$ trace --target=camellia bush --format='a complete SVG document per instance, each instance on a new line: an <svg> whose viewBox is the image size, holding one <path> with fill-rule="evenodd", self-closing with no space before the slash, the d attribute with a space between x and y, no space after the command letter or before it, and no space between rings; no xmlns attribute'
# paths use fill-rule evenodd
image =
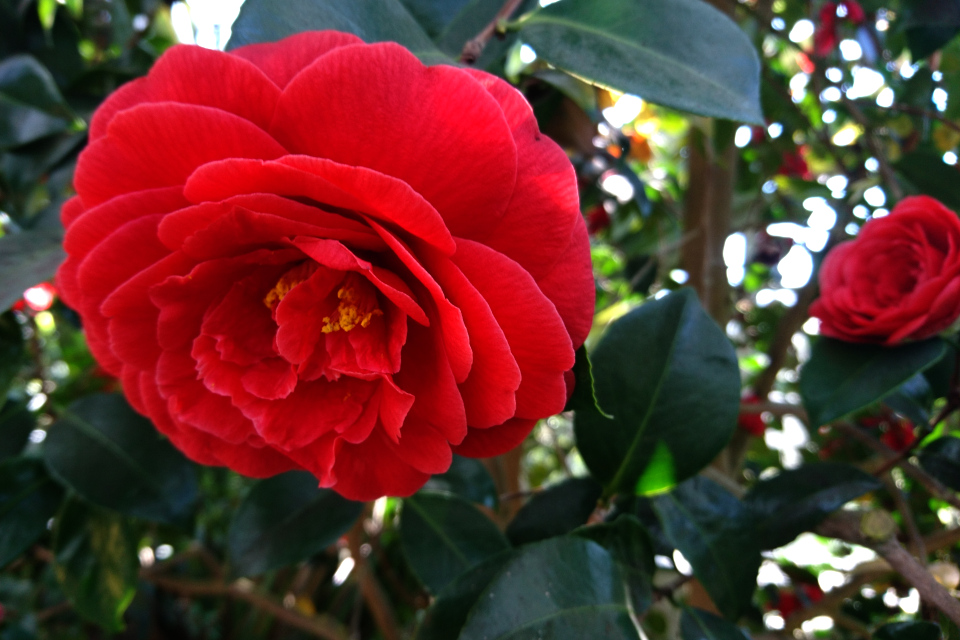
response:
<svg viewBox="0 0 960 640"><path fill-rule="evenodd" d="M725 640L808 638L960 639L960 217L960 2L945 0L253 0L202 38L201 0L0 0L0 640L83 638L418 640L546 639Z"/></svg>

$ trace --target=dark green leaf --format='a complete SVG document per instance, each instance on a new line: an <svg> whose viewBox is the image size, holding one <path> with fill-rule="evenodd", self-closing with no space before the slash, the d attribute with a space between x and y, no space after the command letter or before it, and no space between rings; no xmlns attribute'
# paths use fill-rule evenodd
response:
<svg viewBox="0 0 960 640"><path fill-rule="evenodd" d="M947 344L946 355L928 368L923 371L922 375L926 380L928 384L933 398L939 398L944 397L950 392L953 376L956 369L958 352L954 346Z"/></svg>
<svg viewBox="0 0 960 640"><path fill-rule="evenodd" d="M612 421L590 412L577 415L575 425L578 447L592 475L613 491L633 493L659 445L662 453L660 462L671 467L674 481L679 482L695 474L712 460L726 444L735 428L739 407L740 381L736 354L722 330L706 315L692 290L683 289L658 300L647 302L617 321L609 328L592 355L597 396L601 406L613 416Z"/></svg>
<svg viewBox="0 0 960 640"><path fill-rule="evenodd" d="M468 5L484 1L482 0L400 0L408 11L417 21L431 38L436 39L446 26L450 24L459 13Z"/></svg>
<svg viewBox="0 0 960 640"><path fill-rule="evenodd" d="M14 378L18 373L23 363L25 348L22 329L12 312L0 313L0 407L2 407L8 390Z"/></svg>
<svg viewBox="0 0 960 640"><path fill-rule="evenodd" d="M70 128L71 114L52 77L45 67L32 56L20 54L9 57L0 62L0 149L16 147L52 134L63 132Z"/></svg>
<svg viewBox="0 0 960 640"><path fill-rule="evenodd" d="M488 557L509 548L509 543L493 522L470 503L459 497L447 494L434 494L423 492L404 500L400 528L401 547L412 570L431 593L438 594L458 576Z"/></svg>
<svg viewBox="0 0 960 640"><path fill-rule="evenodd" d="M595 412L606 418L612 418L599 406L596 395L594 378L590 359L585 346L582 346L576 350L576 358L573 370L575 382L574 390L566 404L564 411Z"/></svg>
<svg viewBox="0 0 960 640"><path fill-rule="evenodd" d="M639 636L631 619L618 569L609 553L596 543L576 537L567 536L547 540L522 548L479 597L460 636L460 640L488 640L532 638L549 638L553 640L579 640L601 636L605 640L636 640Z"/></svg>
<svg viewBox="0 0 960 640"><path fill-rule="evenodd" d="M757 531L758 543L762 549L773 549L787 544L802 532L811 530L831 513L850 501L868 492L876 490L882 486L877 479L850 465L829 462L804 465L794 470L785 470L772 479L759 481L748 493L743 501L757 519Z"/></svg>
<svg viewBox="0 0 960 640"><path fill-rule="evenodd" d="M960 491L960 438L953 436L944 436L932 441L919 452L918 459L922 468L941 482L955 491Z"/></svg>
<svg viewBox="0 0 960 640"><path fill-rule="evenodd" d="M28 411L25 402L9 402L0 408L0 461L18 455L23 451L29 437L30 432L36 427L36 417L32 412Z"/></svg>
<svg viewBox="0 0 960 640"><path fill-rule="evenodd" d="M922 373L913 376L893 392L884 397L883 402L892 409L916 424L927 424L930 419L929 410L934 400L933 392L927 378Z"/></svg>
<svg viewBox="0 0 960 640"><path fill-rule="evenodd" d="M904 155L893 167L910 182L918 192L934 197L953 210L960 210L960 187L956 179L956 169L943 162L941 152L931 149L920 149Z"/></svg>
<svg viewBox="0 0 960 640"><path fill-rule="evenodd" d="M488 585L501 571L506 564L515 554L511 549L496 554L486 559L460 575L444 588L438 595L428 610L416 635L416 640L448 640L458 637L468 617L470 611Z"/></svg>
<svg viewBox="0 0 960 640"><path fill-rule="evenodd" d="M829 338L820 338L814 345L810 359L801 370L799 389L812 426L818 426L828 423L879 400L915 375L933 364L945 354L945 343L938 338L891 347L877 345L849 343Z"/></svg>
<svg viewBox="0 0 960 640"><path fill-rule="evenodd" d="M635 615L642 615L652 603L652 577L655 570L653 546L648 533L638 519L631 515L623 515L611 523L606 523L584 527L575 531L573 535L591 540L599 544L609 552L619 569L624 582L624 587Z"/></svg>
<svg viewBox="0 0 960 640"><path fill-rule="evenodd" d="M934 623L926 621L904 621L891 623L882 626L875 631L873 635L874 640L939 640L941 637L941 632L939 626Z"/></svg>
<svg viewBox="0 0 960 640"><path fill-rule="evenodd" d="M197 497L197 482L193 465L153 428L149 421L133 411L121 396L110 394L94 394L75 401L51 427L43 448L47 464L55 477L93 503L134 516L181 526L188 521Z"/></svg>
<svg viewBox="0 0 960 640"><path fill-rule="evenodd" d="M452 463L447 472L433 476L424 486L426 491L451 493L491 509L496 509L498 502L498 497L496 488L492 478L484 465L480 460L454 455Z"/></svg>
<svg viewBox="0 0 960 640"><path fill-rule="evenodd" d="M16 458L0 463L0 567L4 566L21 554L46 530L47 522L52 518L60 504L63 490L49 477L41 461L24 458Z"/></svg>
<svg viewBox="0 0 960 640"><path fill-rule="evenodd" d="M593 0L589 2L562 0L542 9L521 21L521 38L535 49L538 56L558 67L617 90L635 94L652 102L699 114L763 125L759 96L760 65L754 46L738 26L725 15L701 0Z"/></svg>
<svg viewBox="0 0 960 640"><path fill-rule="evenodd" d="M9 309L22 295L25 290L53 277L57 268L65 257L61 244L62 236L59 231L27 231L0 237L0 273L4 274L0 282L0 310Z"/></svg>
<svg viewBox="0 0 960 640"><path fill-rule="evenodd" d="M351 33L369 43L387 41L397 42L413 52L426 63L450 62L437 48L426 33L399 0L351 0L347 3L340 0L246 0L233 27L228 49L250 44L275 41L306 30L335 30Z"/></svg>
<svg viewBox="0 0 960 640"><path fill-rule="evenodd" d="M921 60L929 56L951 40L960 30L960 0L912 0L904 3L904 14L902 18L902 27L904 28L908 46L913 60Z"/></svg>
<svg viewBox="0 0 960 640"><path fill-rule="evenodd" d="M64 592L78 612L85 618L98 624L108 631L115 632L124 629L123 614L135 595L138 567L136 540L122 516L87 504L78 499L70 499L58 515L54 533L54 570Z"/></svg>
<svg viewBox="0 0 960 640"><path fill-rule="evenodd" d="M317 478L306 472L289 472L260 482L253 489L238 509L229 529L228 546L234 572L241 575L254 575L308 558L332 544L354 524L362 510L364 504L345 499L333 491L318 488Z"/></svg>
<svg viewBox="0 0 960 640"><path fill-rule="evenodd" d="M747 636L735 625L711 613L700 609L684 607L681 615L680 628L680 635L683 640L748 640Z"/></svg>
<svg viewBox="0 0 960 640"><path fill-rule="evenodd" d="M602 492L602 488L593 478L571 478L550 487L535 495L523 506L510 523L506 530L506 534L513 545L521 545L568 533L585 524L593 511Z"/></svg>
<svg viewBox="0 0 960 640"><path fill-rule="evenodd" d="M655 498L653 505L667 538L683 555L692 566L695 574L724 616L731 620L737 620L749 603L756 588L756 577L761 562L760 549L755 534L752 515L746 505L717 484L703 477L695 477L678 486L669 494Z"/></svg>

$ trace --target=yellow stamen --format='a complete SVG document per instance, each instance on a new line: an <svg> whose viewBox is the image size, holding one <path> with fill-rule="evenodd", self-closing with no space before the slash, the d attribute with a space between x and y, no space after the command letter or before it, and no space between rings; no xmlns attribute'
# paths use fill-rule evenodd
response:
<svg viewBox="0 0 960 640"><path fill-rule="evenodd" d="M384 314L378 307L366 312L361 312L357 306L358 296L356 290L351 285L345 285L338 290L337 297L341 301L333 315L322 319L324 324L320 331L325 334L341 330L347 333L358 326L366 328L375 316L381 316Z"/></svg>

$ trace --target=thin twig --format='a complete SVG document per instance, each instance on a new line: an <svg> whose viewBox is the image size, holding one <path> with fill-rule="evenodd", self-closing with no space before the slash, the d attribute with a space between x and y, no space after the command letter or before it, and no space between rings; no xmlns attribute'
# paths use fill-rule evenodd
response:
<svg viewBox="0 0 960 640"><path fill-rule="evenodd" d="M897 573L917 590L922 600L940 610L956 624L960 625L960 604L945 587L938 583L927 569L915 559L890 531L883 534L869 534L866 517L884 512L862 512L840 511L833 514L815 530L818 534L870 548L886 560Z"/></svg>
<svg viewBox="0 0 960 640"><path fill-rule="evenodd" d="M895 480L891 473L887 473L882 479L896 506L897 510L900 514L911 542L911 549L920 562L925 565L927 554L923 539L915 518L903 492L897 485Z"/></svg>
<svg viewBox="0 0 960 640"><path fill-rule="evenodd" d="M460 61L465 64L473 64L478 60L486 45L493 36L497 29L500 22L510 17L519 6L522 0L507 0L494 18L478 35L466 43L461 53Z"/></svg>
<svg viewBox="0 0 960 640"><path fill-rule="evenodd" d="M348 548L355 563L354 574L357 580L365 603L369 609L380 632L385 640L400 640L400 635L395 613L388 597L373 572L367 558L361 550L361 537L363 533L363 522L365 518L362 517L347 535Z"/></svg>
<svg viewBox="0 0 960 640"><path fill-rule="evenodd" d="M929 493L933 496L948 503L960 510L960 500L954 492L920 468L906 460L899 462L897 466L908 476L920 484ZM897 457L897 453L893 451L877 440L871 437L852 424L844 422L837 422L832 425L838 431L855 439L876 452L886 461Z"/></svg>
<svg viewBox="0 0 960 640"><path fill-rule="evenodd" d="M270 614L285 624L326 640L348 640L349 636L345 627L332 617L322 614L308 617L292 609L287 609L280 604L251 590L243 588L237 583L227 583L217 580L203 581L185 580L147 573L141 577L162 589L188 596L197 596L226 597L244 601L258 609Z"/></svg>

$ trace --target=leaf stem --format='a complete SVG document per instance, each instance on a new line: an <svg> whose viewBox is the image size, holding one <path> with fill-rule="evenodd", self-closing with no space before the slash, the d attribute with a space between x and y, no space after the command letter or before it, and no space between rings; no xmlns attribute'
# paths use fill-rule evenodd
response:
<svg viewBox="0 0 960 640"><path fill-rule="evenodd" d="M485 26L476 36L465 44L461 53L460 61L465 64L472 65L478 60L486 45L496 32L500 23L510 17L519 6L523 0L507 0L490 23Z"/></svg>

